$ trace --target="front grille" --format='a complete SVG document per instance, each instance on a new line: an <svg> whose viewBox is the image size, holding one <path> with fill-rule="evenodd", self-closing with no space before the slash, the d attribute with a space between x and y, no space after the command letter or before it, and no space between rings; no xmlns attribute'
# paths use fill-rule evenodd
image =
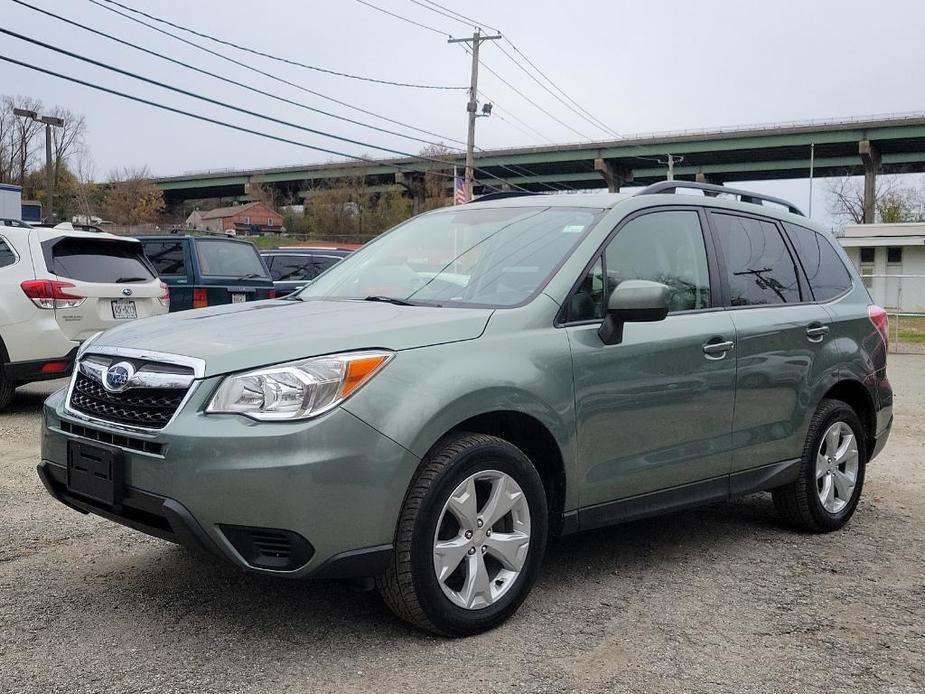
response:
<svg viewBox="0 0 925 694"><path fill-rule="evenodd" d="M159 455L163 454L163 445L159 443L90 428L63 420L60 423L61 431L103 443L141 452Z"/></svg>
<svg viewBox="0 0 925 694"><path fill-rule="evenodd" d="M99 419L119 424L154 429L163 428L169 422L180 406L189 388L133 387L121 392L111 392L77 368L75 375L70 400L70 406L73 410ZM155 366L149 364L142 367L149 370L154 370Z"/></svg>

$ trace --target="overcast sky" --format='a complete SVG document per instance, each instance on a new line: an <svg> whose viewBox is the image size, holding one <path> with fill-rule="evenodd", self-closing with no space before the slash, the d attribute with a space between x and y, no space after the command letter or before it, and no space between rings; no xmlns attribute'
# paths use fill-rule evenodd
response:
<svg viewBox="0 0 925 694"><path fill-rule="evenodd" d="M443 4L498 29L576 102L621 134L923 111L922 84L925 77L925 2L918 0L826 0L621 2L617 0L439 1ZM456 86L468 85L469 57L444 36L390 17L352 0L317 2L218 0L185 1L120 0L125 4L187 27L300 62L386 80ZM195 121L0 62L0 93L32 96L85 114L96 177L122 166L146 166L162 176L196 170L284 165L330 160L328 155ZM355 126L242 90L67 25L7 0L0 0L0 26L224 102L375 145L416 153L422 144ZM304 87L449 138L465 140L465 92L382 86L288 66L187 35L188 39ZM477 144L484 148L582 140L570 127L596 139L607 136L551 97L491 44L483 44L483 61L554 117L546 115L488 72L480 73L480 88L495 101L497 117L479 120ZM393 126L258 75L130 21L85 0L25 0L33 4L150 49L230 77L291 100L389 128ZM346 144L213 106L2 36L0 54L160 102L298 141L353 154L381 155L374 148ZM368 0L372 4L455 36L471 34L471 28L430 11L410 0ZM776 182L752 186L807 205L806 182ZM516 116L537 133L512 127ZM816 211L823 216L824 198L816 195Z"/></svg>

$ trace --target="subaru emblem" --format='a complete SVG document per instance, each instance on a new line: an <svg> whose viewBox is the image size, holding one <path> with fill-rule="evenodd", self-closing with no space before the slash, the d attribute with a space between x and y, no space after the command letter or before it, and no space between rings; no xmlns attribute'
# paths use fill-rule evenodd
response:
<svg viewBox="0 0 925 694"><path fill-rule="evenodd" d="M130 363L126 362L121 362L111 366L106 370L104 385L108 391L120 391L125 389L134 374L134 369Z"/></svg>
<svg viewBox="0 0 925 694"><path fill-rule="evenodd" d="M121 293L125 296L131 296L133 293L132 289L128 288L123 288Z"/></svg>

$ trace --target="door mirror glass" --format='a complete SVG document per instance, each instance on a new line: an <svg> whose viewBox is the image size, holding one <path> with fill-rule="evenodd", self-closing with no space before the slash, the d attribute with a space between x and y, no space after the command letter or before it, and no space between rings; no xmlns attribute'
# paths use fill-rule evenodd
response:
<svg viewBox="0 0 925 694"><path fill-rule="evenodd" d="M669 313L672 290L664 284L645 280L625 280L618 285L609 298L606 317L598 333L605 344L618 344L622 341L623 325L627 322L652 322L664 320Z"/></svg>

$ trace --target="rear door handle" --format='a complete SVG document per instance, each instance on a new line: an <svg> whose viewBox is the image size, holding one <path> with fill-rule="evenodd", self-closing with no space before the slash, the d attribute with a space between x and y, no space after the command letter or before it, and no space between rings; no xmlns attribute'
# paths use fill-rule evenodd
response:
<svg viewBox="0 0 925 694"><path fill-rule="evenodd" d="M811 342L821 342L825 336L829 333L830 329L829 326L817 324L812 324L806 328L806 335Z"/></svg>
<svg viewBox="0 0 925 694"><path fill-rule="evenodd" d="M724 358L727 352L734 349L735 342L731 340L726 340L728 341L709 342L703 345L703 351L707 359L716 360Z"/></svg>

